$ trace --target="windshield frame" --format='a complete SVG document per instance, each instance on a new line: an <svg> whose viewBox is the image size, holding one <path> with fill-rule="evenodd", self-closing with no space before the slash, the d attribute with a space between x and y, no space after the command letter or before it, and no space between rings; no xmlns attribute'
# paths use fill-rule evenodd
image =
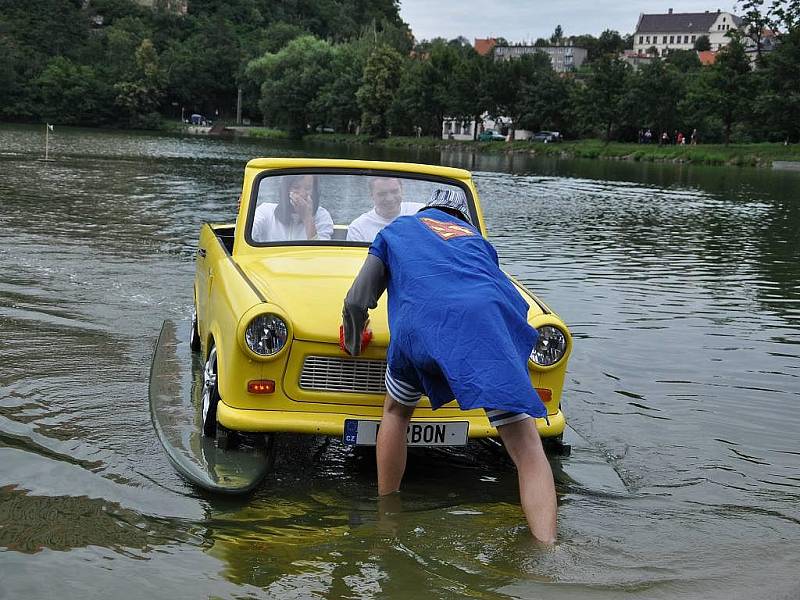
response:
<svg viewBox="0 0 800 600"><path fill-rule="evenodd" d="M337 239L323 240L288 240L259 242L252 239L252 228L256 210L260 186L263 179L285 175L329 175L382 176L396 178L440 183L461 189L466 197L472 224L480 230L476 206L471 189L464 181L436 175L386 169L373 169L338 167L294 167L290 168L266 169L260 172L254 177L251 189L245 226L245 241L250 247L325 246L369 247L372 242Z"/></svg>

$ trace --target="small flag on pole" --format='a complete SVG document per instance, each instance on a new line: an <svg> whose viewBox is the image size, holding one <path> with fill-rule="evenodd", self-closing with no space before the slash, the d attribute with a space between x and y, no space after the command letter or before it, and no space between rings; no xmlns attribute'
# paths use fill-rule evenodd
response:
<svg viewBox="0 0 800 600"><path fill-rule="evenodd" d="M53 125L52 125L48 123L47 126L49 130L49 131L53 131L54 129Z"/></svg>

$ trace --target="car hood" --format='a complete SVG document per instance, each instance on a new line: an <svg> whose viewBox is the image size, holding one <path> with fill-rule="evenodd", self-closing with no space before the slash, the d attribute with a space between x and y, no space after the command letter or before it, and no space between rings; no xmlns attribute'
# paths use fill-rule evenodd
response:
<svg viewBox="0 0 800 600"><path fill-rule="evenodd" d="M268 256L251 256L237 261L243 272L265 297L267 301L282 308L290 318L295 338L303 340L338 343L344 299L363 263L367 253L365 248L342 247L296 247L271 249ZM387 346L389 337L385 294L379 302L377 308L370 311L370 327L373 332L373 344Z"/></svg>
<svg viewBox="0 0 800 600"><path fill-rule="evenodd" d="M290 318L295 338L303 340L337 343L344 299L367 255L366 248L295 246L271 249L268 256L248 256L236 260L244 274L263 295L267 302L280 306ZM373 344L388 347L389 336L386 293L379 301L376 309L370 310L370 327L373 332ZM513 282L530 306L528 319L546 311L518 284Z"/></svg>

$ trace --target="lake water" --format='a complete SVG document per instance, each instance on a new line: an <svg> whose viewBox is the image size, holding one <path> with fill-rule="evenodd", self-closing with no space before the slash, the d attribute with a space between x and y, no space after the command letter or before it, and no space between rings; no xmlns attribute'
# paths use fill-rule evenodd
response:
<svg viewBox="0 0 800 600"><path fill-rule="evenodd" d="M62 129L51 136L51 162L43 163L43 128L3 126L0 137L0 598L417 598L800 598L800 173L601 161L537 160L527 156L395 152L253 141ZM245 162L252 157L296 155L411 160L472 169L501 262L562 316L576 338L564 394L564 412L582 444L569 459L554 459L559 497L559 543L549 550L532 545L518 504L515 472L493 454L433 452L412 456L400 505L378 509L373 461L317 439L284 439L275 472L251 497L224 500L200 493L174 473L152 429L146 396L150 360L163 319L185 322L191 310L195 243L201 222L233 220ZM588 456L599 466L574 481L563 474Z"/></svg>

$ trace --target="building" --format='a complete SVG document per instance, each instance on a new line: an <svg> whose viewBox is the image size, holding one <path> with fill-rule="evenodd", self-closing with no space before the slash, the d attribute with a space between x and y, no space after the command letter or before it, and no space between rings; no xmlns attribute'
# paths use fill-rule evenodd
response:
<svg viewBox="0 0 800 600"><path fill-rule="evenodd" d="M692 50L698 38L704 35L708 36L712 50L718 50L729 43L728 32L741 29L741 19L731 13L722 11L695 13L674 13L670 8L668 14L640 14L634 37L633 51L637 54L646 54L649 48L654 48L659 56L664 56L673 50Z"/></svg>
<svg viewBox="0 0 800 600"><path fill-rule="evenodd" d="M508 60L532 53L541 52L549 56L553 70L559 73L564 73L573 71L579 68L585 61L588 55L588 49L572 46L540 46L524 45L502 46L494 46L494 56L495 60Z"/></svg>
<svg viewBox="0 0 800 600"><path fill-rule="evenodd" d="M497 44L497 40L494 38L484 38L486 39L474 38L474 48L476 52L480 55L485 56L491 53L493 49Z"/></svg>
<svg viewBox="0 0 800 600"><path fill-rule="evenodd" d="M644 66L651 63L654 60L660 60L655 55L639 53L633 50L626 50L618 57L624 62L631 66L631 68L635 71Z"/></svg>

